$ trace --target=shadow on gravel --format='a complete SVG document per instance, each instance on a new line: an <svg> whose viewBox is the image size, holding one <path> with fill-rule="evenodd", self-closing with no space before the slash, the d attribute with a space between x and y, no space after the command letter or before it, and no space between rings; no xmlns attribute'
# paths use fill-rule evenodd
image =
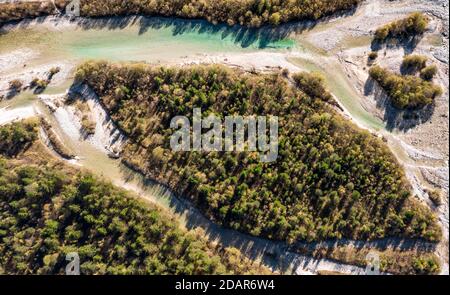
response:
<svg viewBox="0 0 450 295"><path fill-rule="evenodd" d="M421 109L415 110L401 110L393 106L389 98L382 89L374 80L369 77L364 86L364 96L373 95L376 101L376 107L384 111L384 115L383 120L386 124L386 129L390 131L396 129L405 132L418 125L423 124L429 121L434 111L435 105L434 103Z"/></svg>

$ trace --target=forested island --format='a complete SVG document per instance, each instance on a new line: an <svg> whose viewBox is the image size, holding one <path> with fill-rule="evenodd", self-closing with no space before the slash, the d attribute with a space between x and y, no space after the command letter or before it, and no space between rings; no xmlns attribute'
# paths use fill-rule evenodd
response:
<svg viewBox="0 0 450 295"><path fill-rule="evenodd" d="M43 1L28 1L8 3L0 3L0 25L5 22L18 20L35 18L40 16L55 15L62 11L65 7L70 1L68 0L54 0L53 3L49 0L45 0Z"/></svg>
<svg viewBox="0 0 450 295"><path fill-rule="evenodd" d="M319 97L291 85L281 73L267 74L253 74L220 66L196 66L184 68L153 67L141 64L119 65L102 62L87 62L77 70L77 79L93 88L119 128L130 138L121 157L127 165L167 185L180 195L191 199L209 218L222 225L257 236L289 242L347 238L364 240L391 237L406 237L437 241L441 238L441 231L432 212L412 198L409 186L397 161L381 140L359 129L341 117L327 102L329 94L320 93ZM279 117L279 157L275 163L261 163L255 152L172 152L168 140L173 131L169 125L171 118L179 115L192 116L193 107L201 108L204 116L213 113L221 117L234 114L247 115L273 115ZM316 81L314 76L297 76L293 78L299 86L305 85L305 79Z"/></svg>
<svg viewBox="0 0 450 295"><path fill-rule="evenodd" d="M424 14L420 12L416 12L411 14L405 18L389 23L379 28L375 31L375 35L374 39L378 42L385 42L390 40L395 39L399 40L412 38L419 37L423 35L429 23L429 18Z"/></svg>

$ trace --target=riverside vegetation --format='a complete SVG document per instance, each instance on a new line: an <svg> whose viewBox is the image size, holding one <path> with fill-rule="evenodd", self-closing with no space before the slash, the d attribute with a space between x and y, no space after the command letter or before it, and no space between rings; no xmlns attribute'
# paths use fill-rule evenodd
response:
<svg viewBox="0 0 450 295"><path fill-rule="evenodd" d="M376 30L374 40L381 43L386 41L390 39L404 39L413 38L417 36L421 36L425 31L428 25L429 20L427 16L420 12L416 12L411 14L405 18L397 21L392 22L381 27Z"/></svg>
<svg viewBox="0 0 450 295"><path fill-rule="evenodd" d="M193 19L205 19L213 23L226 23L230 25L238 24L251 27L259 27L265 24L278 25L289 21L310 19L314 20L341 11L347 11L355 7L362 0L317 0L313 1L303 0L284 1L280 0L206 0L202 1L188 0L158 0L154 1L142 0L131 0L127 1L115 0L81 0L80 12L82 16L89 16L93 17L102 16L131 15L140 14L154 16L179 17ZM41 5L33 3L0 4L0 22L56 13L50 0ZM65 0L58 0L57 5L61 9L71 1Z"/></svg>
<svg viewBox="0 0 450 295"><path fill-rule="evenodd" d="M4 22L11 21L19 20L27 18L32 18L54 14L57 12L55 8L62 9L71 1L67 0L55 0L54 4L50 1L32 1L24 2L4 3L0 3L0 24Z"/></svg>
<svg viewBox="0 0 450 295"><path fill-rule="evenodd" d="M81 274L270 274L268 269L246 258L236 248L224 248L207 241L200 230L188 231L179 224L175 217L155 205L144 203L123 190L88 173L79 171L49 156L43 145L37 141L38 119L11 124L0 127L0 274L63 274L66 264L65 255L70 252L77 252L80 256Z"/></svg>
<svg viewBox="0 0 450 295"><path fill-rule="evenodd" d="M294 243L301 240L311 241L336 238L365 239L376 239L388 237L407 237L438 241L441 237L441 231L432 212L411 197L410 188L398 163L382 141L345 120L325 101L331 99L328 92L315 93L306 88L308 75L302 74L293 78L303 90L291 85L281 74L253 74L220 66L198 66L183 68L152 67L140 64L120 65L103 62L87 62L78 68L76 76L78 81L87 83L97 94L112 118L129 139L124 148L122 161L129 166L166 185L182 196L188 198L211 219L220 224L250 234ZM171 133L170 122L173 117L183 115L190 118L194 107L201 108L204 116L213 113L220 117L237 114L244 115L273 115L279 117L279 158L273 163L261 163L256 152L173 152L169 145ZM312 84L318 82L317 76L311 75Z"/></svg>

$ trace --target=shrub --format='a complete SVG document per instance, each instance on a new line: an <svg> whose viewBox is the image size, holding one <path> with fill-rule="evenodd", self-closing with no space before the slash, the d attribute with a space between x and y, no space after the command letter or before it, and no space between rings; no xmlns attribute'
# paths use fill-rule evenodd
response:
<svg viewBox="0 0 450 295"><path fill-rule="evenodd" d="M23 123L14 123L4 126L0 127L0 154L7 155L5 156L13 157L24 151L24 150L30 146L33 141L37 138L37 134L36 130L37 126L37 122L34 120L28 120Z"/></svg>
<svg viewBox="0 0 450 295"><path fill-rule="evenodd" d="M420 258L416 258L413 262L413 267L415 271L416 274L429 274L438 273L440 269L439 261L438 261L437 257L433 257L425 259L426 258L418 257Z"/></svg>
<svg viewBox="0 0 450 295"><path fill-rule="evenodd" d="M274 13L270 16L269 21L272 25L276 25L275 26L280 24L281 18L281 17L280 13L276 12Z"/></svg>
<svg viewBox="0 0 450 295"><path fill-rule="evenodd" d="M384 41L389 35L390 29L389 25L386 25L382 27L377 29L375 32L375 39L378 41Z"/></svg>
<svg viewBox="0 0 450 295"><path fill-rule="evenodd" d="M189 18L203 18L214 24L221 22L231 25L238 24L253 27L258 27L264 24L277 25L281 23L296 20L317 19L340 11L351 10L363 0L323 0L319 1L301 0L282 1L276 0L248 0L242 1L220 0L154 0L150 1L136 0L123 1L111 0L81 0L81 16L104 16L138 14L157 16ZM53 14L55 9L49 0L44 2L8 3L0 3L0 22L44 15ZM69 0L56 0L56 4L60 9L70 2Z"/></svg>
<svg viewBox="0 0 450 295"><path fill-rule="evenodd" d="M270 274L269 270L245 257L238 249L220 247L209 242L201 230L186 230L178 221L155 205L145 204L132 195L86 173L76 173L62 166L56 167L49 167L45 165L23 165L5 164L0 156L0 215L2 219L0 225L0 263L4 274L64 274L66 264L64 260L68 252L79 252L81 262L80 271L84 275L93 274L186 275L227 274ZM13 209L20 203L20 210ZM228 254L229 250L233 253L232 257ZM58 206L53 205L57 200Z"/></svg>
<svg viewBox="0 0 450 295"><path fill-rule="evenodd" d="M125 15L131 12L152 15L173 16L185 18L203 18L214 24L221 23L226 23L230 25L238 24L251 27L258 27L265 24L277 25L286 22L295 20L316 19L332 14L336 12L351 9L361 2L361 0L334 0L312 1L305 0L277 1L269 0L265 1L257 0L236 1L224 0L206 0L202 1L188 0L179 0L131 1L125 2L110 0L82 0L82 15L91 16L116 15Z"/></svg>
<svg viewBox="0 0 450 295"><path fill-rule="evenodd" d="M84 114L82 117L81 124L82 128L86 133L87 135L91 135L95 134L96 124L95 122L91 120L87 114Z"/></svg>
<svg viewBox="0 0 450 295"><path fill-rule="evenodd" d="M16 20L20 20L25 18L29 18L47 15L55 14L56 12L54 5L59 9L63 9L71 0L54 0L56 1L47 0L45 1L15 1L12 3L0 3L0 24L4 22Z"/></svg>
<svg viewBox="0 0 450 295"><path fill-rule="evenodd" d="M36 86L39 88L46 88L48 86L49 82L45 80L44 80L41 79L37 81Z"/></svg>
<svg viewBox="0 0 450 295"><path fill-rule="evenodd" d="M49 71L48 80L51 80L55 74L59 73L60 71L60 67L52 67Z"/></svg>
<svg viewBox="0 0 450 295"><path fill-rule="evenodd" d="M51 75L55 75L56 73L60 72L60 67L52 67L49 71L49 72Z"/></svg>
<svg viewBox="0 0 450 295"><path fill-rule="evenodd" d="M40 145L36 145L17 159L11 159L9 151L20 148L20 142L31 144L37 139L37 123L35 119L34 123L20 122L0 127L0 271L4 274L63 274L66 266L64 259L68 252L79 252L81 263L80 268L81 274L182 274L186 275L201 274L267 274L272 273L267 268L243 256L239 249L227 248L207 240L202 230L188 230L178 222L177 217L156 205L139 201L136 196L86 172L80 172L50 157Z"/></svg>
<svg viewBox="0 0 450 295"><path fill-rule="evenodd" d="M49 83L47 80L43 80L38 78L34 78L30 84L30 85L32 88L35 87L39 89L45 89Z"/></svg>
<svg viewBox="0 0 450 295"><path fill-rule="evenodd" d="M389 247L385 248L364 247L344 246L337 245L331 249L319 247L312 248L310 247L300 247L301 254L310 255L319 259L324 258L328 258L352 265L357 265L366 268L369 262L366 258L369 253L378 254L380 265L380 271L396 275L438 274L440 270L439 258L429 249L424 250L416 248L408 249L401 249Z"/></svg>
<svg viewBox="0 0 450 295"><path fill-rule="evenodd" d="M66 159L73 159L76 155L73 154L62 142L57 135L53 130L51 124L43 117L41 117L40 120L41 125L47 136L50 144L52 146L56 153Z"/></svg>

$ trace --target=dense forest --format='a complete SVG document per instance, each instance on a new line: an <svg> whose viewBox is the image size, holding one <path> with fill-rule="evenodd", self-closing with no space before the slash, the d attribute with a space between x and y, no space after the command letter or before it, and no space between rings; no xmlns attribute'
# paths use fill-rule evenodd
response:
<svg viewBox="0 0 450 295"><path fill-rule="evenodd" d="M370 77L378 83L386 93L395 107L401 109L419 109L434 103L435 98L442 95L442 88L438 85L434 84L432 81L437 72L437 67L434 65L427 65L427 57L418 55L408 55L404 57L401 67L402 74L394 73L377 65L370 68L369 73Z"/></svg>
<svg viewBox="0 0 450 295"><path fill-rule="evenodd" d="M288 1L280 0L205 0L201 1L191 0L131 0L127 1L117 0L81 0L81 16L107 16L140 14L151 16L158 16L177 17L193 19L205 19L213 23L226 23L230 25L238 24L251 27L259 27L265 24L276 25L290 21L298 20L317 19L341 11L347 11L355 7L362 0L292 0ZM44 6L37 3L13 4L0 4L0 22L5 21L55 13L50 0ZM59 6L64 7L64 3L71 2L66 0L58 0Z"/></svg>
<svg viewBox="0 0 450 295"><path fill-rule="evenodd" d="M413 38L422 35L425 31L428 25L429 20L427 16L420 12L415 12L403 19L389 23L379 28L375 32L375 40L378 42L384 42L390 39L398 39Z"/></svg>
<svg viewBox="0 0 450 295"><path fill-rule="evenodd" d="M181 227L175 217L151 204L143 203L126 192L88 173L76 171L57 160L51 160L41 144L33 143L37 137L37 120L0 126L0 274L63 274L67 263L65 255L71 252L78 252L80 259L80 270L83 274L268 274L269 270L245 258L236 248L223 248L207 241L201 231L188 231Z"/></svg>
<svg viewBox="0 0 450 295"><path fill-rule="evenodd" d="M76 77L93 88L119 128L130 138L123 151L123 161L129 166L169 186L179 194L190 199L211 219L222 225L258 236L294 242L300 240L312 241L333 238L372 239L394 236L399 237L421 238L432 241L440 240L441 231L432 212L414 200L399 164L382 141L369 133L358 129L339 115L322 98L329 99L329 94L319 93L317 98L311 90L310 95L290 84L281 74L253 74L220 66L199 66L180 68L153 67L141 64L117 65L104 62L88 62L78 68ZM276 162L261 163L257 152L172 152L169 137L175 131L169 127L171 119L179 114L192 118L193 107L201 108L204 116L213 113L221 117L228 115L271 115L279 117L279 155ZM309 79L316 84L319 79L314 75L295 75L296 83L305 89Z"/></svg>

